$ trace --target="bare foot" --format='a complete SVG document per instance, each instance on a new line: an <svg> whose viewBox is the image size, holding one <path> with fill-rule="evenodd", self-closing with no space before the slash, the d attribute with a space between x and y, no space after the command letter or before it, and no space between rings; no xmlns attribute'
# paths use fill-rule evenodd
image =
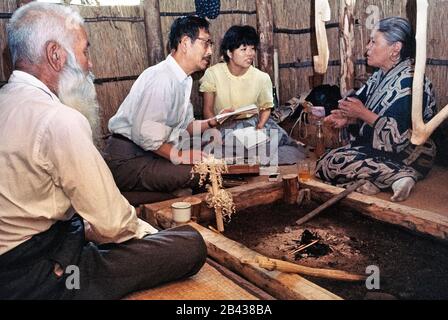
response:
<svg viewBox="0 0 448 320"><path fill-rule="evenodd" d="M365 184L358 188L357 189L356 191L363 194L372 196L378 194L381 190L372 183L369 181L368 180Z"/></svg>
<svg viewBox="0 0 448 320"><path fill-rule="evenodd" d="M405 177L398 180L393 183L392 187L394 194L391 198L391 201L395 202L399 202L404 201L409 197L411 191L415 184L415 180L409 177Z"/></svg>

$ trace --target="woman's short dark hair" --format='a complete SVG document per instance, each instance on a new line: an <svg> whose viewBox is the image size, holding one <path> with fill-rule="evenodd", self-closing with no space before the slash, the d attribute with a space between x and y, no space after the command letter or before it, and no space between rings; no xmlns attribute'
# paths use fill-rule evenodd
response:
<svg viewBox="0 0 448 320"><path fill-rule="evenodd" d="M178 46L185 35L194 41L199 37L200 29L204 29L207 32L209 32L209 23L206 19L196 16L184 16L176 19L173 23L170 30L169 39L169 50L177 50Z"/></svg>
<svg viewBox="0 0 448 320"><path fill-rule="evenodd" d="M233 51L243 45L253 46L257 49L260 42L260 38L258 34L252 26L246 25L244 26L233 26L228 29L223 38L220 49L220 53L223 57L226 62L228 62L231 60L227 54L227 50Z"/></svg>
<svg viewBox="0 0 448 320"><path fill-rule="evenodd" d="M396 42L401 42L403 46L400 55L401 60L409 58L415 58L416 45L415 36L413 29L409 21L403 18L399 17L391 17L380 20L378 24L377 30L382 33L390 45Z"/></svg>

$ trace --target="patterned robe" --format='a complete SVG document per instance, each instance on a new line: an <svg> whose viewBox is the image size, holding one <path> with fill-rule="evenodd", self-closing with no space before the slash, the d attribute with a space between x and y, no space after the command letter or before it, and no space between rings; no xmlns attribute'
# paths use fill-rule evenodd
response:
<svg viewBox="0 0 448 320"><path fill-rule="evenodd" d="M379 115L379 118L372 127L362 121L349 127L349 131L352 135L351 143L340 148L329 151L319 159L316 169L316 176L325 181L344 187L360 179L368 180L381 189L387 189L396 181L404 177L411 177L416 181L426 176L433 164L436 152L434 141L428 140L423 146L415 146L410 142L412 126L411 114L413 75L413 68L412 61L408 59L403 61L386 73L380 70L374 73L364 86L356 93L356 97L361 100L369 110ZM424 122L428 122L436 114L436 105L432 85L429 80L425 78L424 91L423 112Z"/></svg>

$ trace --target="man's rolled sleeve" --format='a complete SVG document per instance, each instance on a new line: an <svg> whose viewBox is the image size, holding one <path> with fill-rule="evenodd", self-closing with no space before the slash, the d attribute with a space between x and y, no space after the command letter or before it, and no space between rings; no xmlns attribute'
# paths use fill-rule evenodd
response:
<svg viewBox="0 0 448 320"><path fill-rule="evenodd" d="M146 151L154 151L160 149L161 145L167 142L173 131L174 130L170 127L158 122L149 120L145 120L142 124L139 131L138 136L134 138L137 143L140 147Z"/></svg>

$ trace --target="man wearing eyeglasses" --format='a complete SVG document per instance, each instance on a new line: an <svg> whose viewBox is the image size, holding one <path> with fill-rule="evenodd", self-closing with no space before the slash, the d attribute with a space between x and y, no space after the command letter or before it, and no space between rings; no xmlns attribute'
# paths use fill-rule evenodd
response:
<svg viewBox="0 0 448 320"><path fill-rule="evenodd" d="M109 139L105 151L105 158L113 174L117 184L122 191L153 191L170 193L180 189L194 187L196 183L191 175L191 165L195 162L200 161L203 155L201 150L181 148L179 136L187 132L191 135L194 127L202 132L216 125L216 121L212 119L199 121L194 119L193 108L190 99L193 81L190 74L206 69L210 62L213 48L207 20L194 16L177 18L171 28L169 38L170 55L162 62L145 70L137 80L116 114L110 119L108 127L112 135Z"/></svg>

